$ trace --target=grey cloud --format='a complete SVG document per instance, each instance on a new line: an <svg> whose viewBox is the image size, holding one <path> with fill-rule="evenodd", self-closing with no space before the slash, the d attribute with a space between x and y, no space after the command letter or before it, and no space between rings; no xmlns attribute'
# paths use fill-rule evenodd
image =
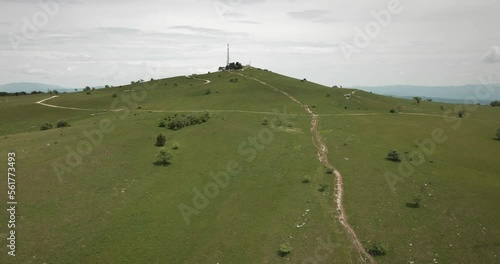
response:
<svg viewBox="0 0 500 264"><path fill-rule="evenodd" d="M170 27L170 29L177 30L183 30L187 31L191 33L198 34L214 36L247 36L247 34L246 33L238 32L230 32L222 30L201 27L185 26L173 26L175 27Z"/></svg>
<svg viewBox="0 0 500 264"><path fill-rule="evenodd" d="M302 20L306 20L317 23L325 23L339 21L330 16L330 11L324 10L305 10L303 11L293 12L289 12L286 14L293 18Z"/></svg>

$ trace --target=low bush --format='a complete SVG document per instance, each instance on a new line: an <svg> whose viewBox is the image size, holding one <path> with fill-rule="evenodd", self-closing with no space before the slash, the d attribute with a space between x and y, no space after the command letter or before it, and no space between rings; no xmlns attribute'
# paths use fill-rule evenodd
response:
<svg viewBox="0 0 500 264"><path fill-rule="evenodd" d="M53 128L53 124L48 122L46 122L42 124L40 128L42 130L48 130Z"/></svg>
<svg viewBox="0 0 500 264"><path fill-rule="evenodd" d="M293 249L290 245L286 243L283 243L279 245L278 250L278 255L281 257L285 257L289 255L292 251Z"/></svg>
<svg viewBox="0 0 500 264"><path fill-rule="evenodd" d="M387 251L387 247L379 241L375 241L377 242L374 242L372 249L368 250L368 252L370 255L377 256L381 256L386 255Z"/></svg>
<svg viewBox="0 0 500 264"><path fill-rule="evenodd" d="M56 128L70 127L70 125L67 121L61 120L62 121L58 121L56 125L58 127Z"/></svg>
<svg viewBox="0 0 500 264"><path fill-rule="evenodd" d="M192 115L184 116L186 115L180 115L176 114L172 117L167 118L168 122L167 127L172 130L179 130L185 127L203 123L207 122L210 118L210 113L206 112L204 112L204 113L198 116Z"/></svg>
<svg viewBox="0 0 500 264"><path fill-rule="evenodd" d="M268 125L268 121L269 122L267 118L265 116L262 120L261 124L264 125Z"/></svg>
<svg viewBox="0 0 500 264"><path fill-rule="evenodd" d="M391 150L387 155L387 159L395 162L401 162L402 160L402 156L399 152L395 150Z"/></svg>
<svg viewBox="0 0 500 264"><path fill-rule="evenodd" d="M310 183L312 180L310 176L306 175L306 177L305 175L302 181L302 183Z"/></svg>

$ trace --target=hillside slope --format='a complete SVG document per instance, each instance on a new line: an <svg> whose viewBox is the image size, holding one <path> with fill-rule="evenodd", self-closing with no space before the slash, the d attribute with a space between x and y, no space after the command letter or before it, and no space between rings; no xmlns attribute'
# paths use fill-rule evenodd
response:
<svg viewBox="0 0 500 264"><path fill-rule="evenodd" d="M492 139L500 121L498 109L487 107L457 106L427 102L417 105L413 101L386 97L353 89L334 89L253 68L241 72L208 74L195 77L177 77L83 93L63 94L39 104L48 95L34 95L12 98L0 103L0 148L5 158L10 150L17 155L16 174L18 182L18 262L75 263L141 262L166 263L352 263L368 262L369 258L358 249L340 221L336 201L336 176L328 173L318 159L318 139L325 143L329 151L328 161L343 174L344 200L347 219L365 249L372 249L374 241L380 241L388 247L387 255L374 257L378 263L433 263L465 263L474 260L489 264L497 260L500 215L494 208L500 186L496 172L500 169L494 158L499 154L498 142ZM437 127L445 130L448 140L439 144L411 174L392 186L387 179L386 172L398 174L398 164L384 159L390 149L400 149L406 160L424 146L417 147L415 143L427 140ZM160 121L182 114L198 116L209 112L211 117L207 122L175 130L157 126ZM165 149L174 154L170 166L154 165L159 148L154 145L159 133L166 136ZM54 122L67 120L72 127L39 131L43 122ZM423 196L421 208L406 207L414 195ZM311 113L316 116L319 138L312 140ZM290 255L280 256L277 251L283 243L293 248ZM458 119L455 112L461 109L471 110L466 118ZM10 260L4 247L1 252L2 264ZM400 109L399 115L388 113L391 108ZM0 221L7 223L9 217L3 212ZM7 163L1 163L0 170L7 171ZM1 178L0 186L7 186L6 179Z"/></svg>

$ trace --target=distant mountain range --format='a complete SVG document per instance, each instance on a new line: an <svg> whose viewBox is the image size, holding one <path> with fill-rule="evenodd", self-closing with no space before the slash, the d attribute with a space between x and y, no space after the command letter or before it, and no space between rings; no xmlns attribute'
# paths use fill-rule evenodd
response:
<svg viewBox="0 0 500 264"><path fill-rule="evenodd" d="M51 85L39 83L23 82L19 82L21 83L12 83L1 85L0 86L0 92L6 92L10 93L23 92L30 93L34 91L48 92L50 90L56 90L61 93L68 92L75 92L75 89L70 88L66 88L54 85Z"/></svg>
<svg viewBox="0 0 500 264"><path fill-rule="evenodd" d="M371 87L365 86L352 87L354 88L374 93L408 99L417 96L427 99L432 99L433 101L449 103L463 103L466 98L471 97L477 98L479 103L484 104L488 104L495 100L500 100L500 83L495 84L490 84L487 86L475 85L453 86L420 86L404 85L382 86L375 86ZM481 98L481 95L489 92L491 89L491 94L487 97ZM479 96L476 96L476 90L479 90Z"/></svg>

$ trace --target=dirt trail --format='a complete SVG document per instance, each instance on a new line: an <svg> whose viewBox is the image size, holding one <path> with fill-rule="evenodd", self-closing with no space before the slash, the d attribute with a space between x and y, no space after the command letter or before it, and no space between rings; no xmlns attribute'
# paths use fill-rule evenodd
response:
<svg viewBox="0 0 500 264"><path fill-rule="evenodd" d="M338 217L340 222L347 233L351 242L359 254L359 260L363 263L375 263L374 258L370 255L367 252L359 240L353 228L349 225L343 204L343 178L340 172L329 163L328 158L328 149L326 145L323 141L318 129L318 116L311 110L309 106L303 104L298 100L289 94L256 78L250 77L250 78L283 94L293 101L300 105L312 118L311 123L311 130L313 143L318 149L317 157L321 164L326 167L332 169L336 179L335 196L336 209L338 213Z"/></svg>
<svg viewBox="0 0 500 264"><path fill-rule="evenodd" d="M70 107L66 107L53 105L45 103L43 103L54 98L56 98L59 96L53 96L36 102L36 104L38 104L49 107L53 108L64 109L82 111L102 111L113 112L122 111L122 109L112 110L94 109L87 109Z"/></svg>

